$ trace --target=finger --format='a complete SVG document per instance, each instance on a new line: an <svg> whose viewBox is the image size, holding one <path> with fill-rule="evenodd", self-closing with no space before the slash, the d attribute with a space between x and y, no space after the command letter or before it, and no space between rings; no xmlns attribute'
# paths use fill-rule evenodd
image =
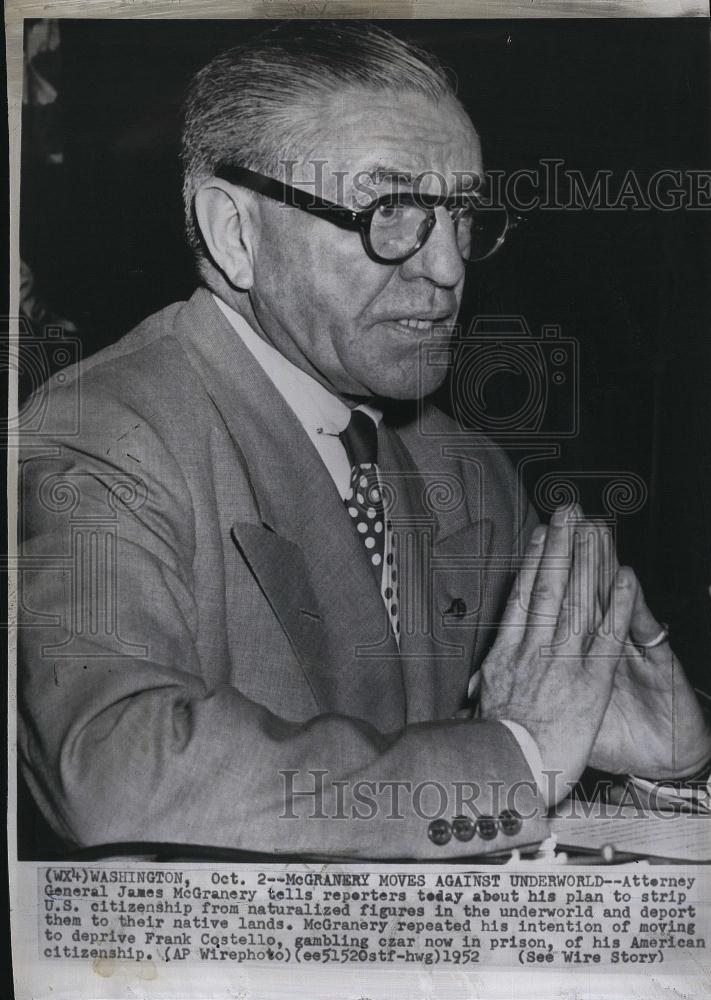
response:
<svg viewBox="0 0 711 1000"><path fill-rule="evenodd" d="M572 562L573 532L575 522L581 515L580 509L576 506L572 508L562 508L555 512L548 528L544 549L531 593L528 621L529 625L534 625L536 633L535 638L537 642L548 642L552 640L556 628L567 589Z"/></svg>
<svg viewBox="0 0 711 1000"><path fill-rule="evenodd" d="M547 532L545 526L539 524L533 531L524 555L524 559L512 587L499 628L499 634L508 629L514 629L519 630L516 637L520 638L520 629L527 624L531 595L543 552Z"/></svg>
<svg viewBox="0 0 711 1000"><path fill-rule="evenodd" d="M573 554L573 563L570 574L569 583L555 635L555 643L564 642L572 635L589 639L596 631L600 623L598 596L598 557L599 553L598 532L595 526L588 522L584 521L576 527Z"/></svg>
<svg viewBox="0 0 711 1000"><path fill-rule="evenodd" d="M630 634L632 641L638 644L642 644L655 640L665 628L655 617L649 609L644 596L643 591L637 580L637 592L635 605L630 627Z"/></svg>
<svg viewBox="0 0 711 1000"><path fill-rule="evenodd" d="M591 648L590 652L593 657L600 656L600 669L607 669L614 673L621 656L629 645L628 637L637 596L638 586L634 572L628 567L622 567L617 571L611 592L609 605Z"/></svg>
<svg viewBox="0 0 711 1000"><path fill-rule="evenodd" d="M596 631L601 621L598 591L600 552L599 533L593 523L586 521L578 527L577 558L578 568L576 576L581 592L578 602L580 617L578 624L580 634L590 638Z"/></svg>
<svg viewBox="0 0 711 1000"><path fill-rule="evenodd" d="M590 582L591 594L591 600L593 607L591 611L593 625L592 634L595 634L601 625L603 618L603 611L600 599L599 583L600 575L600 562L604 557L600 550L600 542L598 534L594 534L591 542L595 549L596 559L595 567L593 571L593 577Z"/></svg>
<svg viewBox="0 0 711 1000"><path fill-rule="evenodd" d="M593 526L586 522L581 528L582 537L584 541L584 563L581 569L583 593L581 599L581 604L584 617L581 622L581 632L590 637L598 629L601 619L599 614L598 581L599 572L598 567L600 554L598 540L598 535Z"/></svg>
<svg viewBox="0 0 711 1000"><path fill-rule="evenodd" d="M608 610L616 575L620 567L612 533L608 527L603 524L598 524L598 535L599 556L598 567L598 598L603 614Z"/></svg>

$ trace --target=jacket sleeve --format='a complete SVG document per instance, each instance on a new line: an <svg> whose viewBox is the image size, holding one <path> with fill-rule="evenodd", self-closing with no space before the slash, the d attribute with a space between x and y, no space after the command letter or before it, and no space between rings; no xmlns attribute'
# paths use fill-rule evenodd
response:
<svg viewBox="0 0 711 1000"><path fill-rule="evenodd" d="M19 572L19 756L26 780L45 817L67 844L83 846L123 842L160 842L224 847L279 853L313 853L375 858L444 858L507 848L544 838L543 806L517 741L503 724L470 720L422 723L384 734L360 720L330 713L298 724L276 716L229 685L208 686L196 647L198 621L191 569L195 548L195 509L180 463L157 432L146 426L143 463L103 444L143 416L116 399L89 399L82 399L99 424L75 438L46 438L25 451L21 468L21 533L24 539ZM520 823L490 839L432 841L431 820L459 815L497 817L507 807L520 813Z"/></svg>

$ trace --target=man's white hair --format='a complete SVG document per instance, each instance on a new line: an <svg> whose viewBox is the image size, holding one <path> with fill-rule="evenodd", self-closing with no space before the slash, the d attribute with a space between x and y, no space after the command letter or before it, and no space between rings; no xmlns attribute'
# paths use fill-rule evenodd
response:
<svg viewBox="0 0 711 1000"><path fill-rule="evenodd" d="M194 197L200 185L214 173L219 164L240 165L278 177L285 161L307 158L323 136L323 110L337 89L351 86L398 92L417 92L436 102L455 97L454 87L440 63L432 55L371 22L291 21L215 57L193 77L185 102L182 144L184 209L188 241L200 259L205 253L194 215Z"/></svg>

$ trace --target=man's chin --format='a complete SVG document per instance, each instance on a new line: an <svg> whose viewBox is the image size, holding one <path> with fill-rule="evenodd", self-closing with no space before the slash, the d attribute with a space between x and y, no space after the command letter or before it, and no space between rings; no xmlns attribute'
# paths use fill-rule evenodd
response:
<svg viewBox="0 0 711 1000"><path fill-rule="evenodd" d="M448 371L447 364L437 365L425 364L421 352L409 351L407 355L402 352L388 357L384 351L376 364L372 358L359 358L347 368L349 385L343 384L339 388L343 394L355 397L371 397L401 401L413 401L430 395L440 388L446 379Z"/></svg>
<svg viewBox="0 0 711 1000"><path fill-rule="evenodd" d="M426 397L437 391L443 383L446 377L446 369L434 371L416 371L400 377L379 378L373 381L369 387L375 396L400 401L412 401Z"/></svg>

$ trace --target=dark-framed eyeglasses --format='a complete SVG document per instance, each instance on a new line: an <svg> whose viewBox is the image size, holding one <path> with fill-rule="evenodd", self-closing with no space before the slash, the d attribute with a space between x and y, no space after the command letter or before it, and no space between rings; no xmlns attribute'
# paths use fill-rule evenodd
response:
<svg viewBox="0 0 711 1000"><path fill-rule="evenodd" d="M236 165L220 165L214 175L228 182L251 190L283 204L301 209L345 230L359 232L365 251L372 260L385 265L397 265L409 259L424 246L436 224L435 208L446 207L454 226L458 248L465 262L486 260L501 248L509 231L518 223L519 218L512 218L504 206L490 206L470 192L450 196L422 194L418 192L394 192L382 195L365 208L353 210L244 167Z"/></svg>

